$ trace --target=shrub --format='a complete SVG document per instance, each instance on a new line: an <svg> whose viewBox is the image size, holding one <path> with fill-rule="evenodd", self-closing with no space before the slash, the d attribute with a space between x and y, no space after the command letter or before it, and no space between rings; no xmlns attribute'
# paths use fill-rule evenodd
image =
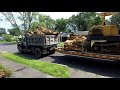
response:
<svg viewBox="0 0 120 90"><path fill-rule="evenodd" d="M4 78L9 77L12 75L12 72L1 65L0 66L0 78Z"/></svg>
<svg viewBox="0 0 120 90"><path fill-rule="evenodd" d="M16 41L17 39L16 35L15 37L14 35L12 38L12 41Z"/></svg>
<svg viewBox="0 0 120 90"><path fill-rule="evenodd" d="M2 36L4 37L6 41L11 42L13 37L13 35L7 34L3 34Z"/></svg>

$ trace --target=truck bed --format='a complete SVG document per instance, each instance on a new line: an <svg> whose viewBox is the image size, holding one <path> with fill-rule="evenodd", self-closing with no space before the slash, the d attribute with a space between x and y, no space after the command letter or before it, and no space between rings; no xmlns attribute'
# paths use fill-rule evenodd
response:
<svg viewBox="0 0 120 90"><path fill-rule="evenodd" d="M113 60L111 61L116 60L114 61L119 60L120 60L120 55L116 55L106 54L101 54L88 52L84 52L72 51L65 51L64 48L57 48L56 51L61 53L71 55L78 56L86 58L91 58L95 59L99 60L97 59L102 60Z"/></svg>
<svg viewBox="0 0 120 90"><path fill-rule="evenodd" d="M39 46L44 45L49 45L47 46L52 45L58 44L58 41L56 37L54 36L56 35L46 35L44 36L38 35L34 36L28 37L27 38L28 45L35 45Z"/></svg>

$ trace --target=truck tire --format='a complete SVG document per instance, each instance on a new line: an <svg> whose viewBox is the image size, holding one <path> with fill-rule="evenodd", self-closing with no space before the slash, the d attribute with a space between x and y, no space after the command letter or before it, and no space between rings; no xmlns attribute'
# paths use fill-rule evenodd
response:
<svg viewBox="0 0 120 90"><path fill-rule="evenodd" d="M42 52L40 48L36 48L35 51L35 56L38 58L42 57Z"/></svg>
<svg viewBox="0 0 120 90"><path fill-rule="evenodd" d="M20 54L21 53L22 55L23 51L22 48L20 47L22 46L18 46L18 50Z"/></svg>
<svg viewBox="0 0 120 90"><path fill-rule="evenodd" d="M96 45L92 47L92 51L96 53L99 52L101 52L101 47L100 46L96 46Z"/></svg>
<svg viewBox="0 0 120 90"><path fill-rule="evenodd" d="M54 54L55 52L55 50L51 50L50 53L50 54Z"/></svg>

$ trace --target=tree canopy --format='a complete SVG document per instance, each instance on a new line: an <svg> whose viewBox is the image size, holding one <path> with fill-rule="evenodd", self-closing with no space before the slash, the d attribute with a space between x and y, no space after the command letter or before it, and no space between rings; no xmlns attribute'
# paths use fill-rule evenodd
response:
<svg viewBox="0 0 120 90"><path fill-rule="evenodd" d="M10 22L13 28L9 30L9 33L13 35L18 35L24 31L31 30L35 30L36 27L39 26L45 27L49 29L56 30L60 32L69 32L80 31L84 31L89 30L89 28L95 25L97 25L101 24L101 18L98 16L97 16L96 12L78 12L78 14L76 15L72 15L70 18L66 19L62 18L54 20L55 19L53 19L49 16L41 14L37 12L1 12L4 17L5 17L8 22ZM112 21L114 21L113 19Z"/></svg>
<svg viewBox="0 0 120 90"><path fill-rule="evenodd" d="M110 18L110 24L117 25L120 31L120 11L118 14L114 15Z"/></svg>
<svg viewBox="0 0 120 90"><path fill-rule="evenodd" d="M76 31L85 31L90 30L88 29L94 25L98 25L101 24L101 18L98 16L97 16L95 12L80 12L75 16L74 14L73 16L69 18L69 24L68 25L70 29L71 27L71 30Z"/></svg>

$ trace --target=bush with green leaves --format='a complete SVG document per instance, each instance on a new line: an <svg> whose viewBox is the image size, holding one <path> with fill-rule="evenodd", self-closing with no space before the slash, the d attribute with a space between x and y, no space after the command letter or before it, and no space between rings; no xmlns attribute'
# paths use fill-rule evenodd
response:
<svg viewBox="0 0 120 90"><path fill-rule="evenodd" d="M16 41L17 39L16 35L15 37L14 35L12 38L12 41Z"/></svg>
<svg viewBox="0 0 120 90"><path fill-rule="evenodd" d="M13 35L7 34L3 34L2 37L4 37L6 41L11 42L13 37Z"/></svg>

